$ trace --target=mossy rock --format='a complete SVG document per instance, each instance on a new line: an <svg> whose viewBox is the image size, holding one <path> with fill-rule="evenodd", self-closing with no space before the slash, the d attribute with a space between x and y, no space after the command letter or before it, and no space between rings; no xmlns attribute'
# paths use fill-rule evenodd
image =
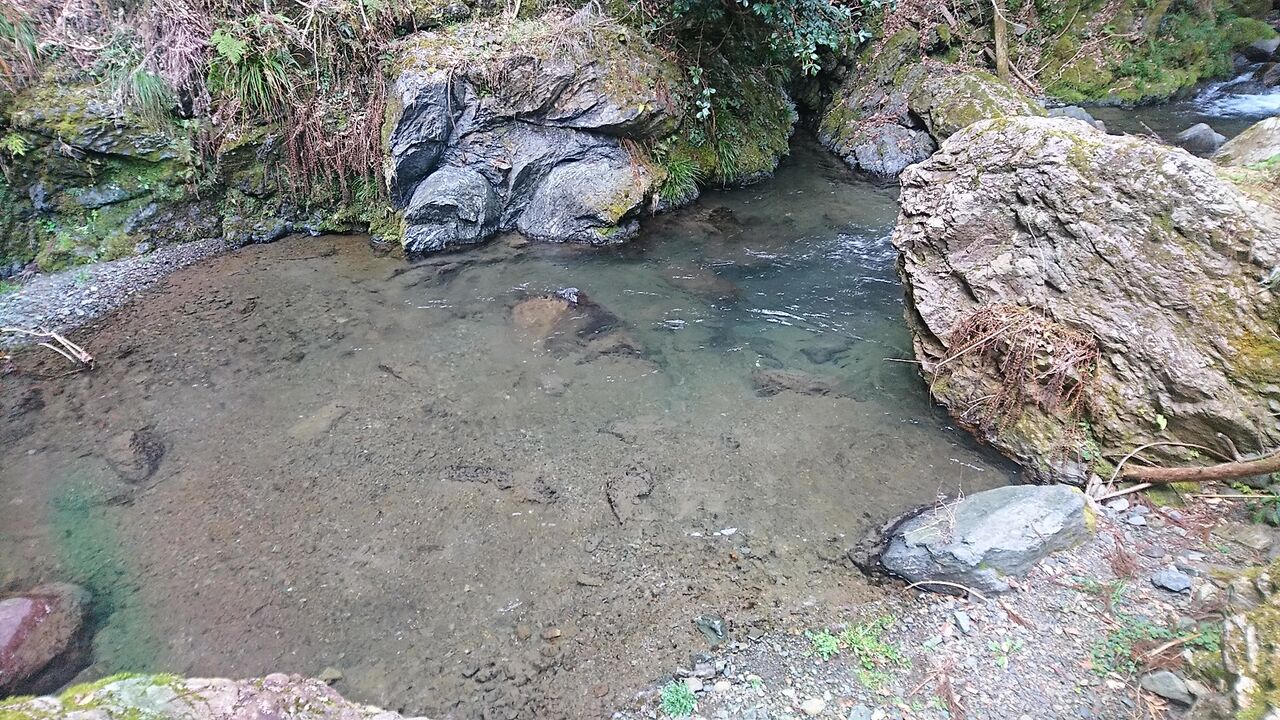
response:
<svg viewBox="0 0 1280 720"><path fill-rule="evenodd" d="M983 71L971 71L961 74L929 77L909 98L909 109L924 120L931 134L940 142L967 126L982 120L1022 116L1046 116L1044 108L995 76Z"/></svg>

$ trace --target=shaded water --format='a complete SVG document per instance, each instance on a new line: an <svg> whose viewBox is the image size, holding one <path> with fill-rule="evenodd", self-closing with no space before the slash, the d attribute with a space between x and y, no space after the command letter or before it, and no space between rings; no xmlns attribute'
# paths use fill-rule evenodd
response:
<svg viewBox="0 0 1280 720"><path fill-rule="evenodd" d="M372 251L361 238L302 238L248 248L172 276L154 292L81 335L101 363L93 373L42 382L25 373L4 378L0 462L0 581L7 590L55 579L84 583L97 597L96 657L85 678L128 669L228 676L341 669L339 689L354 699L438 717L596 717L707 644L690 622L701 613L722 614L739 634L870 596L843 553L864 530L909 506L1009 482L1011 468L974 445L929 403L911 357L888 235L895 216L895 190L855 180L829 157L803 141L772 181L744 190L710 193L688 210L648 221L641 240L614 250L528 245L511 239L413 264ZM520 302L572 285L591 298L578 315L550 323ZM30 352L17 359L29 371L41 356Z"/></svg>

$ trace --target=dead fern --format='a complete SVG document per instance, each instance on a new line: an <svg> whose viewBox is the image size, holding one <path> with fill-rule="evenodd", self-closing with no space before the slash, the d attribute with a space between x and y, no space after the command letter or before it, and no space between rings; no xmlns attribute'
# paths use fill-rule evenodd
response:
<svg viewBox="0 0 1280 720"><path fill-rule="evenodd" d="M1096 341L1091 335L1048 318L1032 308L1003 304L992 304L975 309L957 322L948 337L950 352L934 369L934 388L952 367L963 363L993 369L999 380L997 392L978 399L969 410L970 419L985 425L1003 428L1016 421L1027 403L1032 403L1048 412L1076 419L1082 410L1098 370L1099 353Z"/></svg>

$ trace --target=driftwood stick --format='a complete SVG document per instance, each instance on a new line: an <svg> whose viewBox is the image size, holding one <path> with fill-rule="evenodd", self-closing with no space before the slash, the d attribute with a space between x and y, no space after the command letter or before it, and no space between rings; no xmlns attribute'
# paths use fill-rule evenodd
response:
<svg viewBox="0 0 1280 720"><path fill-rule="evenodd" d="M1121 477L1126 480L1155 484L1164 484L1180 482L1198 482L1221 481L1280 472L1280 448L1267 455L1250 460L1220 463L1216 465L1178 468L1142 467L1129 466L1122 471Z"/></svg>

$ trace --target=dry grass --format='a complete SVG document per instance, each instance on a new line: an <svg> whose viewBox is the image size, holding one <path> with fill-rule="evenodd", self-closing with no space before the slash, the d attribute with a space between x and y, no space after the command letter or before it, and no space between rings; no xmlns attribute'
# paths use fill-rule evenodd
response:
<svg viewBox="0 0 1280 720"><path fill-rule="evenodd" d="M1004 427L1020 418L1026 403L1032 403L1048 412L1075 419L1083 409L1098 368L1099 354L1096 340L1090 335L1052 320L1031 308L993 303L974 310L958 321L948 337L949 353L934 369L934 388L950 367L965 363L994 370L1000 382L997 392L990 396L979 398L969 410L970 419L989 426Z"/></svg>

